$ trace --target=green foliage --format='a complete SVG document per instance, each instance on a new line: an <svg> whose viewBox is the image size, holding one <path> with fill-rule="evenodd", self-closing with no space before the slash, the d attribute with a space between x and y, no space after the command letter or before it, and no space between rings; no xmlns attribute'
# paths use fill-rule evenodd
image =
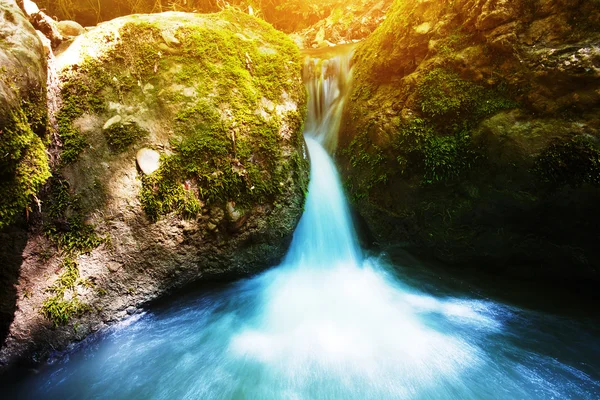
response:
<svg viewBox="0 0 600 400"><path fill-rule="evenodd" d="M434 121L439 126L446 126L455 131L466 125L471 126L476 122L487 116L492 115L502 110L515 107L516 103L498 91L484 87L462 79L456 72L446 69L438 68L429 72L419 81L417 89L418 105L423 114Z"/></svg>
<svg viewBox="0 0 600 400"><path fill-rule="evenodd" d="M87 112L95 112L100 113L104 111L104 104L100 97L102 92L109 84L108 73L89 58L76 67L66 72L62 78L61 94L63 103L57 117L58 133L62 143L61 164L67 165L76 161L81 153L88 145L87 140L73 123L78 118Z"/></svg>
<svg viewBox="0 0 600 400"><path fill-rule="evenodd" d="M428 137L424 147L424 157L425 171L423 177L424 183L429 184L440 182L449 181L460 177L461 173L470 170L479 155L471 148L469 135L462 132L453 136L440 136L432 135Z"/></svg>
<svg viewBox="0 0 600 400"><path fill-rule="evenodd" d="M89 306L80 302L77 296L76 287L79 283L79 271L77 261L67 257L63 260L62 267L63 271L54 284L45 290L53 294L43 302L40 312L47 318L53 322L55 326L66 325L72 317L78 316L85 312L90 310ZM68 291L70 296L65 297Z"/></svg>
<svg viewBox="0 0 600 400"><path fill-rule="evenodd" d="M125 121L127 122L113 124L104 131L104 134L110 147L113 151L118 153L126 150L130 146L136 142L148 136L148 132L140 127L134 121Z"/></svg>
<svg viewBox="0 0 600 400"><path fill-rule="evenodd" d="M592 138L584 136L576 136L568 141L560 141L552 144L545 149L536 160L533 169L534 173L544 182L559 186L560 185L570 185L574 187L580 186L585 183L597 186L600 186L600 150L597 144Z"/></svg>
<svg viewBox="0 0 600 400"><path fill-rule="evenodd" d="M76 284L79 277L79 271L77 262L71 258L68 257L63 260L62 267L63 271L54 284L47 289L49 291L56 294L64 295L66 290L71 290L75 289Z"/></svg>
<svg viewBox="0 0 600 400"><path fill-rule="evenodd" d="M343 150L345 156L349 157L351 165L357 172L358 179L354 179L348 180L345 184L353 195L353 200L357 200L366 196L372 188L382 183L387 183L389 167L388 161L386 155L383 150L369 139L369 131L373 124L371 124L362 132L354 137L350 145Z"/></svg>
<svg viewBox="0 0 600 400"><path fill-rule="evenodd" d="M502 110L515 107L516 103L510 99L503 87L490 89L462 79L457 73L448 69L438 68L424 74L418 82L415 103L421 116L412 117L409 121L400 123L395 133L387 141L390 145L385 149L373 144L366 131L372 130L370 124L365 131L356 135L345 151L353 168L362 171L358 180L354 179L349 183L351 191L358 197L364 197L376 186L387 183L393 176L408 177L420 175L422 184L426 185L458 179L465 172L469 171L482 156L476 150L471 142L470 132L481 120Z"/></svg>
<svg viewBox="0 0 600 400"><path fill-rule="evenodd" d="M30 204L41 187L50 176L50 171L45 146L40 137L33 132L25 114L21 109L9 114L6 118L0 131L0 190L0 230L13 222L15 217L24 210L30 211Z"/></svg>
<svg viewBox="0 0 600 400"><path fill-rule="evenodd" d="M89 312L90 308L88 305L84 304L76 297L67 300L56 295L48 298L42 303L41 313L47 318L53 322L55 326L66 325L71 318L78 316L86 312Z"/></svg>
<svg viewBox="0 0 600 400"><path fill-rule="evenodd" d="M44 230L47 236L56 243L59 249L66 253L88 253L105 241L96 234L93 226L85 223L79 197L70 193L69 185L67 181L59 178L54 178L50 184L51 191L49 195L47 215L48 219L44 226Z"/></svg>

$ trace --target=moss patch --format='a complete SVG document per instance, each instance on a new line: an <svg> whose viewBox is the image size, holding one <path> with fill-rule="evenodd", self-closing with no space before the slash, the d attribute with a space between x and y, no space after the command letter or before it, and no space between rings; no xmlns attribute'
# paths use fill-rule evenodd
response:
<svg viewBox="0 0 600 400"><path fill-rule="evenodd" d="M533 170L540 180L554 186L569 185L574 187L578 187L585 183L597 186L600 186L600 150L598 145L591 137L583 136L576 136L568 141L557 141L544 150L536 160Z"/></svg>
<svg viewBox="0 0 600 400"><path fill-rule="evenodd" d="M71 193L68 181L56 177L51 181L49 198L46 211L47 215L47 219L44 227L45 234L54 242L62 252L70 254L88 253L106 240L97 235L93 226L85 223L85 217L79 197Z"/></svg>
<svg viewBox="0 0 600 400"><path fill-rule="evenodd" d="M131 145L148 136L149 132L141 128L133 121L127 121L122 123L121 122L113 124L103 131L107 141L112 151L119 153L128 149Z"/></svg>
<svg viewBox="0 0 600 400"><path fill-rule="evenodd" d="M70 258L65 258L61 267L63 271L59 276L54 284L45 290L53 295L45 300L40 311L44 316L54 323L55 326L66 325L70 319L80 315L91 310L89 306L81 302L77 295L76 286L84 283L79 278L79 271L77 262Z"/></svg>
<svg viewBox="0 0 600 400"><path fill-rule="evenodd" d="M363 131L357 134L343 151L353 168L363 171L351 177L347 184L356 199L365 197L374 189L389 182L393 177L416 181L423 185L448 182L459 178L485 157L471 140L471 132L481 120L502 110L518 106L503 87L488 88L463 79L455 72L447 68L436 68L420 75L414 96L408 102L415 110L414 115L404 120L398 119L393 130L386 139L377 138L380 134L374 121L367 122ZM376 144L383 141L385 145Z"/></svg>
<svg viewBox="0 0 600 400"><path fill-rule="evenodd" d="M0 130L0 229L13 222L15 217L24 210L30 211L29 206L41 187L50 176L47 153L41 138L33 132L24 112L20 111L10 113Z"/></svg>

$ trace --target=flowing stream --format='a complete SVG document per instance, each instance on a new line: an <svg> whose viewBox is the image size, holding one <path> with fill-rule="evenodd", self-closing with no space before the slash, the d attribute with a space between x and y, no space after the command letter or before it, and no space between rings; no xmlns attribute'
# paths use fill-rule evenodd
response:
<svg viewBox="0 0 600 400"><path fill-rule="evenodd" d="M348 53L325 60L307 59L307 84L311 98L306 137L311 159L311 178L305 210L283 263L258 276L221 287L190 294L124 322L82 348L29 377L12 388L15 397L37 399L361 399L507 399L600 399L600 347L598 329L585 319L558 316L511 306L459 291L443 290L443 296L427 289L433 284L394 273L398 268L390 265L383 256L367 255L359 248L337 171L326 149L335 148L335 136L351 73Z"/></svg>

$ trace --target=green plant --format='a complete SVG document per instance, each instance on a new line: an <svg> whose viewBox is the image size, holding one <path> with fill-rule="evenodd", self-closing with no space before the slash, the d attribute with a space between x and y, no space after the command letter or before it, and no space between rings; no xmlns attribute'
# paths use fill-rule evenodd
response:
<svg viewBox="0 0 600 400"><path fill-rule="evenodd" d="M591 137L583 136L575 136L569 140L554 142L541 153L536 160L532 171L544 182L556 185L570 185L575 187L580 186L585 183L598 186L600 183L600 151L597 144Z"/></svg>
<svg viewBox="0 0 600 400"><path fill-rule="evenodd" d="M57 177L52 180L50 187L50 191L47 210L48 218L44 226L44 230L46 234L58 247L63 253L87 253L103 243L104 239L97 235L93 226L85 223L79 199L76 195L71 195L68 181L61 179Z"/></svg>
<svg viewBox="0 0 600 400"><path fill-rule="evenodd" d="M140 127L134 121L128 121L123 123L116 123L104 130L104 134L111 149L115 152L123 152L131 145L137 141L148 136L148 132Z"/></svg>
<svg viewBox="0 0 600 400"><path fill-rule="evenodd" d="M73 259L68 257L63 260L62 267L63 271L58 277L54 284L47 288L46 291L53 294L43 302L40 312L47 318L53 322L55 326L66 325L71 318L79 315L90 310L89 306L80 302L77 296L76 287L79 283L79 271L77 262Z"/></svg>
<svg viewBox="0 0 600 400"><path fill-rule="evenodd" d="M0 229L12 223L18 214L24 211L31 211L30 205L43 185L50 177L50 171L45 146L41 138L33 132L24 111L18 110L8 114L0 124L0 176Z"/></svg>

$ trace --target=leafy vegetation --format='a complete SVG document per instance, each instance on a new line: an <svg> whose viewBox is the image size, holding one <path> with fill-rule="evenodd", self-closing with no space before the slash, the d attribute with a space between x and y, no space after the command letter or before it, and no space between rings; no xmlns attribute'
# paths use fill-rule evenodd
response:
<svg viewBox="0 0 600 400"><path fill-rule="evenodd" d="M597 144L590 137L584 136L576 136L568 141L561 141L553 143L544 150L536 160L533 170L542 181L554 185L570 185L574 187L580 186L585 183L598 186L600 185L600 150Z"/></svg>
<svg viewBox="0 0 600 400"><path fill-rule="evenodd" d="M113 151L118 153L124 151L134 143L148 136L148 132L140 127L134 121L127 121L113 124L104 130L104 134L110 147Z"/></svg>
<svg viewBox="0 0 600 400"><path fill-rule="evenodd" d="M487 88L463 79L455 72L446 68L436 68L422 74L417 84L414 99L414 107L418 113L406 121L399 122L389 138L382 139L387 144L383 147L370 138L378 132L374 121L369 122L361 133L357 134L343 151L353 168L360 171L348 184L355 198L365 197L374 189L380 185L384 185L395 176L410 180L417 176L423 186L455 180L475 166L477 162L483 158L471 140L471 132L481 120L502 110L518 106L502 88Z"/></svg>
<svg viewBox="0 0 600 400"><path fill-rule="evenodd" d="M0 143L0 229L12 223L17 215L25 210L31 212L31 204L39 190L50 176L50 171L47 154L42 138L33 132L27 116L23 110L18 110L10 113L0 125L4 127L0 131L1 138Z"/></svg>
<svg viewBox="0 0 600 400"><path fill-rule="evenodd" d="M55 326L66 325L71 318L81 315L82 313L90 311L90 307L79 300L76 287L80 283L78 265L76 261L68 257L62 263L62 272L53 285L45 290L52 294L44 301L40 312L55 324Z"/></svg>
<svg viewBox="0 0 600 400"><path fill-rule="evenodd" d="M44 227L44 231L49 238L54 241L60 250L65 253L70 254L88 253L106 240L97 235L93 226L85 223L85 218L80 201L78 196L71 194L68 181L61 179L57 177L52 180L50 186L51 193L49 195L47 215L48 217Z"/></svg>

